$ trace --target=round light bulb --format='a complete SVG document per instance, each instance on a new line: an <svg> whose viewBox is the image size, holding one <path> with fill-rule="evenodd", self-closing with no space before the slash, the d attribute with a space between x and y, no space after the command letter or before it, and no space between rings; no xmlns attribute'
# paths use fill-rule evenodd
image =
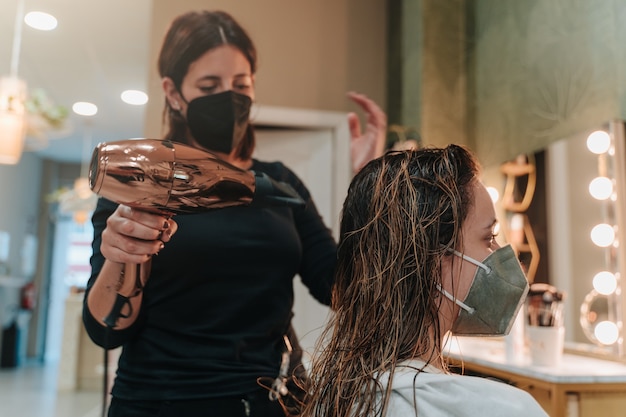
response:
<svg viewBox="0 0 626 417"><path fill-rule="evenodd" d="M594 276L593 281L593 286L596 291L601 294L605 295L609 295L615 292L617 285L617 280L614 274L608 271L601 271Z"/></svg>
<svg viewBox="0 0 626 417"><path fill-rule="evenodd" d="M608 247L614 242L615 238L615 233L614 229L611 225L607 224L599 224L594 226L590 234L592 242L596 245L600 247Z"/></svg>
<svg viewBox="0 0 626 417"><path fill-rule="evenodd" d="M595 326L594 331L595 336L599 342L605 345L609 345L614 344L618 340L619 336L619 332L618 328L616 324L610 321L602 321Z"/></svg>
<svg viewBox="0 0 626 417"><path fill-rule="evenodd" d="M590 134L587 139L587 147L592 153L599 154L605 153L609 150L611 142L611 138L607 132L601 130L595 131Z"/></svg>
<svg viewBox="0 0 626 417"><path fill-rule="evenodd" d="M612 196L613 190L613 184L610 178L604 177L597 177L591 181L589 185L589 192L591 196L598 200L605 200Z"/></svg>

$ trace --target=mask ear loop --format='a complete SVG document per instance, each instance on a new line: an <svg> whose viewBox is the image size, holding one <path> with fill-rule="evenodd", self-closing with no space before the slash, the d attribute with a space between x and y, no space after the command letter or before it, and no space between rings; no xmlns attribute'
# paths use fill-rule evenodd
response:
<svg viewBox="0 0 626 417"><path fill-rule="evenodd" d="M250 109L249 121L252 125L256 120L260 111L260 108L258 104L253 100L252 103L252 105Z"/></svg>
<svg viewBox="0 0 626 417"><path fill-rule="evenodd" d="M475 311L475 309L467 305L455 297L447 291L440 286L440 284L436 284L437 289L447 298L451 301L452 301L470 314L473 314Z"/></svg>
<svg viewBox="0 0 626 417"><path fill-rule="evenodd" d="M437 289L447 298L469 313L469 314L473 314L475 311L475 309L469 306L455 297L446 290L439 284L436 284ZM458 251L451 248L447 248L447 252L448 251L459 257L471 263L480 268L484 269L487 273L487 274L491 273L491 268L483 263L472 258Z"/></svg>
<svg viewBox="0 0 626 417"><path fill-rule="evenodd" d="M481 268L485 270L487 274L491 274L491 268L483 263L472 258L456 250L449 248L447 250L452 253L473 264L476 266Z"/></svg>

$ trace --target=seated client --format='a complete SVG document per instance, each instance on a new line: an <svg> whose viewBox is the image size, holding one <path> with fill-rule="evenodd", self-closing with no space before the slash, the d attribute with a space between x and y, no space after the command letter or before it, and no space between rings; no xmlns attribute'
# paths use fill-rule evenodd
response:
<svg viewBox="0 0 626 417"><path fill-rule="evenodd" d="M495 240L494 229L497 223L493 204L485 187L479 180L479 163L468 149L456 144L442 148L428 148L412 151L391 152L367 164L352 180L343 208L335 286L332 295L333 315L313 356L307 397L301 413L306 417L389 416L508 416L548 416L527 392L498 381L449 373L442 350L448 335L502 335L507 334L528 290L527 281L511 246L500 247Z"/></svg>

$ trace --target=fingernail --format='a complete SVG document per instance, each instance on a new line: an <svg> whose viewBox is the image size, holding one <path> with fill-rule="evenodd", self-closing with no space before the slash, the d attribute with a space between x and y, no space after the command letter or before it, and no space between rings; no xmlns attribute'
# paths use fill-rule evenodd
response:
<svg viewBox="0 0 626 417"><path fill-rule="evenodd" d="M164 248L164 243L162 242L160 242L159 246L156 252L152 255L150 256L158 256L159 252Z"/></svg>

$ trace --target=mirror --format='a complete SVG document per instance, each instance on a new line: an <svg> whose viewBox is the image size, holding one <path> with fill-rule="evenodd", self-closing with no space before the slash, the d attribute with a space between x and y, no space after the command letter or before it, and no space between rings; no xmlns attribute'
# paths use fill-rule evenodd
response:
<svg viewBox="0 0 626 417"><path fill-rule="evenodd" d="M531 242L538 250L538 264L533 267L520 251L520 261L527 270L536 271L528 280L550 284L565 293L564 317L566 333L566 348L583 351L592 351L624 360L622 326L625 297L620 288L620 272L626 267L624 249L619 245L626 242L626 225L624 215L626 196L626 158L623 121L611 121L595 128L558 141L526 157L526 161L534 164L536 173L533 200L523 211L511 211L505 195L496 204L501 220L505 243L521 242L523 248ZM518 198L528 186L528 176L517 179ZM515 237L515 228L519 229L519 215L523 216L524 238ZM505 162L499 169L500 181L507 176L504 167L520 159ZM499 189L503 192L506 185L500 185ZM489 185L497 184L493 178ZM594 143L603 146L593 148Z"/></svg>
<svg viewBox="0 0 626 417"><path fill-rule="evenodd" d="M600 294L596 291L591 291L585 298L581 306L580 321L581 327L587 338L597 344L602 345L613 339L610 334L606 334L606 330L603 332L601 331L607 327L600 324L610 321L610 301L606 295Z"/></svg>

